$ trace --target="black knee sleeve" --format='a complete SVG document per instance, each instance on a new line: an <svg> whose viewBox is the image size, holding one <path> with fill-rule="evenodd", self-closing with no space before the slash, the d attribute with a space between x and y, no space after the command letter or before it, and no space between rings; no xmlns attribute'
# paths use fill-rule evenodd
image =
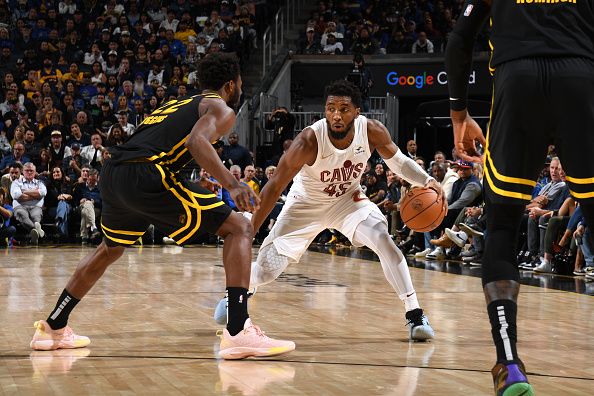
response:
<svg viewBox="0 0 594 396"><path fill-rule="evenodd" d="M491 282L503 280L510 280L519 281L519 272L518 272L516 255L520 223L526 206L519 204L495 204L487 202L486 207L486 217L487 229L485 237L485 248L483 256L482 275L483 286Z"/></svg>

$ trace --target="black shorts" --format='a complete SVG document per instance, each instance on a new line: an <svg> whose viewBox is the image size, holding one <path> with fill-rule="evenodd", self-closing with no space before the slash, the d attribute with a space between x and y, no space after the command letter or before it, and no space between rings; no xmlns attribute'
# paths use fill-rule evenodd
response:
<svg viewBox="0 0 594 396"><path fill-rule="evenodd" d="M180 244L188 243L193 237L206 233L215 233L233 210L220 200L210 191L198 185L177 179L175 175L159 165L141 162L113 164L109 161L101 168L100 187L103 203L101 225L109 245L130 245L143 235L150 223Z"/></svg>
<svg viewBox="0 0 594 396"><path fill-rule="evenodd" d="M495 203L516 203L530 200L536 179L543 168L548 144L555 143L572 197L582 200L594 200L594 61L581 58L529 58L511 61L498 66L494 74L494 86L491 119L487 136L487 148L485 157L484 184L488 199Z"/></svg>

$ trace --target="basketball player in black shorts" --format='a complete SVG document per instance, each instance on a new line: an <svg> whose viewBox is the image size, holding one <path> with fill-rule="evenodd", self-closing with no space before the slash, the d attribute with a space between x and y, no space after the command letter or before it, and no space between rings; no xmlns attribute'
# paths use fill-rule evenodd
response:
<svg viewBox="0 0 594 396"><path fill-rule="evenodd" d="M31 343L32 349L46 350L84 347L90 343L88 337L75 335L67 324L70 312L102 275L109 265L117 260L124 252L124 247L133 244L151 224L174 239L180 245L203 233L215 233L225 239L223 258L226 276L228 304L228 322L221 341L220 356L227 359L235 359L250 356L268 356L291 351L296 346L290 341L273 340L252 324L247 311L247 292L250 276L253 229L249 221L217 199L215 194L208 189L182 179L178 171L193 160L206 169L229 191L233 200L241 210L254 211L259 205L259 199L252 189L239 183L224 166L211 144L231 130L236 118L233 109L239 102L242 83L237 60L234 56L216 53L208 56L199 63L199 83L204 90L200 95L168 101L144 120L130 140L121 146L114 147L102 170L100 185L103 203L101 225L105 238L95 251L81 261L46 321L36 321L36 332Z"/></svg>
<svg viewBox="0 0 594 396"><path fill-rule="evenodd" d="M447 46L446 59L455 145L458 153L465 160L484 161L484 182L487 219L486 246L484 251L482 280L497 354L497 362L492 371L496 395L532 395L533 391L527 380L525 370L516 350L516 322L519 275L515 258L520 221L526 204L529 200L548 145L553 140L558 148L572 196L579 201L589 224L594 224L594 106L594 0L469 0L465 4ZM490 69L494 77L492 112L486 139L466 109L467 88L475 37L490 15L492 24ZM477 152L477 141L484 146L484 159Z"/></svg>

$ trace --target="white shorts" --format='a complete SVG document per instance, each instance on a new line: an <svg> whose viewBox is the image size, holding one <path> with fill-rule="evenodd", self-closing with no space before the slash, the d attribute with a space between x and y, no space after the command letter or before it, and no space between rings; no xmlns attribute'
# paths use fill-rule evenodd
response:
<svg viewBox="0 0 594 396"><path fill-rule="evenodd" d="M272 229L262 245L264 247L273 242L279 254L285 255L299 262L301 256L319 233L325 229L330 228L336 229L353 242L353 236L358 225L373 213L378 215L374 217L383 219L387 227L387 221L376 204L366 199L354 201L350 194L346 194L338 199L332 199L327 202L310 201L303 197L298 198L292 197L288 198ZM360 196L365 196L361 192Z"/></svg>

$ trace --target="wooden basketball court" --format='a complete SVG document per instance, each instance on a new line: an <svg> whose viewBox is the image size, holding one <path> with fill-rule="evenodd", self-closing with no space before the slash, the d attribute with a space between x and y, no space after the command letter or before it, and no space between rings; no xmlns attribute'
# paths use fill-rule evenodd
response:
<svg viewBox="0 0 594 396"><path fill-rule="evenodd" d="M0 393L30 395L61 394L224 395L492 395L490 370L495 357L479 278L411 267L411 273L420 301L436 332L436 339L428 343L408 343L403 306L384 278L379 262L310 252L275 283L262 287L250 302L250 315L269 335L294 340L298 348L291 354L267 360L223 361L216 358L218 345L217 326L212 319L213 308L225 291L221 247L149 247L129 249L76 308L69 322L76 332L89 336L92 342L87 349L34 352L29 349L33 321L46 318L79 260L92 249L80 246L4 250L0 252L0 320L4 329L0 334ZM522 286L519 316L519 349L538 395L594 395L594 296L530 286Z"/></svg>

